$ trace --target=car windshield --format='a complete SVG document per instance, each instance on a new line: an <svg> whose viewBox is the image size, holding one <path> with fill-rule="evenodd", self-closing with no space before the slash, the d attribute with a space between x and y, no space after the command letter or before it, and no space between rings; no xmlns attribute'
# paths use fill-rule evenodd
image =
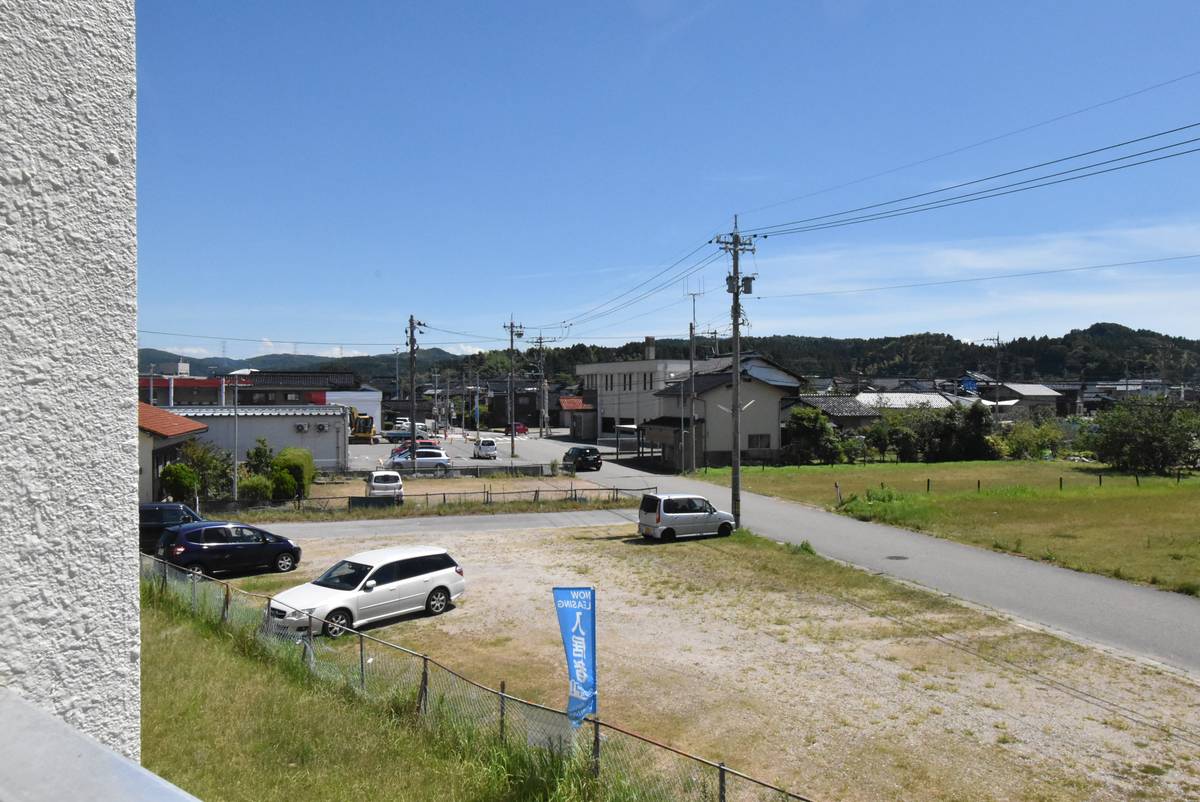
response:
<svg viewBox="0 0 1200 802"><path fill-rule="evenodd" d="M329 569L317 579L312 583L322 587L341 590L352 590L356 588L370 571L372 566L342 560Z"/></svg>

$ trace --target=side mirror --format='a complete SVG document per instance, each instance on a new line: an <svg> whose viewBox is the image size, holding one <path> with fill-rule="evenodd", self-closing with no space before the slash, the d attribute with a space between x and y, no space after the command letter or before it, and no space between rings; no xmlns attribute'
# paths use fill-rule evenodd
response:
<svg viewBox="0 0 1200 802"><path fill-rule="evenodd" d="M370 579L365 583L364 588L365 591L369 591L373 590L376 586L376 580Z"/></svg>

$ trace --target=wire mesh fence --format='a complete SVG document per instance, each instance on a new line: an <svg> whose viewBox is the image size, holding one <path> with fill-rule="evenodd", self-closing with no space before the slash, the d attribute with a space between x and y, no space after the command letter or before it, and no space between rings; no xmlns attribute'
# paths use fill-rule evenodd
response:
<svg viewBox="0 0 1200 802"><path fill-rule="evenodd" d="M580 799L662 802L670 800L701 800L705 802L766 802L771 799L810 802L809 798L590 716L576 728L565 712L523 699L473 681L426 655L349 628L344 629L262 594L249 593L227 583L146 555L141 555L141 579L146 588L204 622L247 634L269 654L331 685L343 687L385 706L388 711L417 721L448 744L473 754L489 749L501 755L512 776L549 776L559 785L575 786Z"/></svg>

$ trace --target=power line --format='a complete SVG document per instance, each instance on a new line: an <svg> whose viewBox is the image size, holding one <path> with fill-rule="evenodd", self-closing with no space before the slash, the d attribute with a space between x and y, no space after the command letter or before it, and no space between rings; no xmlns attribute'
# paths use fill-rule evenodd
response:
<svg viewBox="0 0 1200 802"><path fill-rule="evenodd" d="M749 213L761 211L852 186L954 155L1033 130L1161 88L1195 77L1200 75L1200 69L1094 104L959 147L856 179L797 196L750 209Z"/></svg>
<svg viewBox="0 0 1200 802"><path fill-rule="evenodd" d="M1035 183L1051 176L1045 176L1016 183L1024 186L1004 185L1013 188L1000 191L1001 187L984 190L908 207L843 220L771 231L766 234L756 234L752 236L764 238L854 225L945 208L1037 189L1118 171L1200 152L1200 147L1081 174ZM1066 172L1072 172L1098 165L1091 165Z"/></svg>
<svg viewBox="0 0 1200 802"><path fill-rule="evenodd" d="M809 217L777 224L749 228L745 232L753 233L785 227L790 227L892 205L919 198L940 194L954 190L1078 159L1145 141L1200 127L1200 122L1186 125L1138 137L1113 144L998 173L920 193L912 194L884 201L817 216ZM1121 157L1117 160L1130 158L1189 143L1197 140L1188 140ZM1110 162L1099 162L1090 166L1096 166ZM1082 167L1074 170L1088 169Z"/></svg>
<svg viewBox="0 0 1200 802"><path fill-rule="evenodd" d="M176 337L186 339L211 340L260 343L266 341L273 343L278 343L282 342L306 345L356 347L378 347L393 348L397 346L397 341L381 342L350 342L294 340L289 338L263 337L251 338L222 335L207 335L138 329L136 333L141 334ZM487 338L479 340L460 340L425 343L429 345L452 345L476 342L487 342L496 341L500 338Z"/></svg>
<svg viewBox="0 0 1200 802"><path fill-rule="evenodd" d="M960 284L1088 271L1185 260L1200 258L1200 253L1076 267L1051 269L932 281L837 290L829 290L759 296L754 296L756 300L844 295L853 294Z"/></svg>
<svg viewBox="0 0 1200 802"><path fill-rule="evenodd" d="M626 309L655 294L673 285L680 280L695 274L701 271L716 261L721 257L721 251L716 251L687 268L682 272L667 279L637 296L626 301L612 308L575 321L571 325L587 323Z"/></svg>

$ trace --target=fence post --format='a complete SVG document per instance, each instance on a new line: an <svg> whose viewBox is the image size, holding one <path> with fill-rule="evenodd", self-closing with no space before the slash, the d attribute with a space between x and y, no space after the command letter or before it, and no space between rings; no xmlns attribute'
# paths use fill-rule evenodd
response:
<svg viewBox="0 0 1200 802"><path fill-rule="evenodd" d="M593 777L598 778L600 775L600 724L597 718L593 717L593 734L592 757L592 771Z"/></svg>
<svg viewBox="0 0 1200 802"><path fill-rule="evenodd" d="M418 712L424 714L427 709L428 681L428 655L422 655L422 668L421 683L419 691L418 704Z"/></svg>
<svg viewBox="0 0 1200 802"><path fill-rule="evenodd" d="M843 505L843 500L839 482L834 483L835 492L837 500L837 504L839 507Z"/></svg>
<svg viewBox="0 0 1200 802"><path fill-rule="evenodd" d="M193 616L196 615L197 602L196 595L197 573L196 571L190 571L191 583L191 611Z"/></svg>
<svg viewBox="0 0 1200 802"><path fill-rule="evenodd" d="M1064 480L1062 476L1060 476L1059 479L1059 490L1062 491L1064 486Z"/></svg>
<svg viewBox="0 0 1200 802"><path fill-rule="evenodd" d="M981 480L977 478L977 493L981 493Z"/></svg>
<svg viewBox="0 0 1200 802"><path fill-rule="evenodd" d="M499 706L499 736L502 744L505 739L506 707L506 683L502 680L500 683Z"/></svg>
<svg viewBox="0 0 1200 802"><path fill-rule="evenodd" d="M1098 474L1098 486L1102 488L1103 478L1103 474Z"/></svg>
<svg viewBox="0 0 1200 802"><path fill-rule="evenodd" d="M165 595L167 584L168 564L164 561L161 564L161 592Z"/></svg>
<svg viewBox="0 0 1200 802"><path fill-rule="evenodd" d="M534 493L534 500L533 498L534 503L539 503L540 499L540 489L535 488Z"/></svg>
<svg viewBox="0 0 1200 802"><path fill-rule="evenodd" d="M442 498L443 496L443 502L442 500L443 507L447 502L446 503L447 494L443 491Z"/></svg>
<svg viewBox="0 0 1200 802"><path fill-rule="evenodd" d="M306 644L308 663L311 671L315 671L315 653L313 645L313 617L311 613L308 614L308 625L306 635Z"/></svg>
<svg viewBox="0 0 1200 802"><path fill-rule="evenodd" d="M927 493L931 492L931 478L927 478L927 482L926 491Z"/></svg>
<svg viewBox="0 0 1200 802"><path fill-rule="evenodd" d="M726 802L726 775L724 762L720 762L718 765L718 802Z"/></svg>
<svg viewBox="0 0 1200 802"><path fill-rule="evenodd" d="M365 639L360 632L358 635L360 658L359 664L360 676L360 686L364 692L366 687Z"/></svg>
<svg viewBox="0 0 1200 802"><path fill-rule="evenodd" d="M221 622L224 623L228 621L228 612L230 604L230 599L231 593L229 585L227 583L224 587L224 595L221 616Z"/></svg>
<svg viewBox="0 0 1200 802"><path fill-rule="evenodd" d="M271 622L271 612L270 607L271 599L269 596L265 603L265 615L264 619L263 632L265 636L270 636L273 632L273 626Z"/></svg>
<svg viewBox="0 0 1200 802"><path fill-rule="evenodd" d="M1139 475L1135 473L1135 485L1140 488L1140 480Z"/></svg>

